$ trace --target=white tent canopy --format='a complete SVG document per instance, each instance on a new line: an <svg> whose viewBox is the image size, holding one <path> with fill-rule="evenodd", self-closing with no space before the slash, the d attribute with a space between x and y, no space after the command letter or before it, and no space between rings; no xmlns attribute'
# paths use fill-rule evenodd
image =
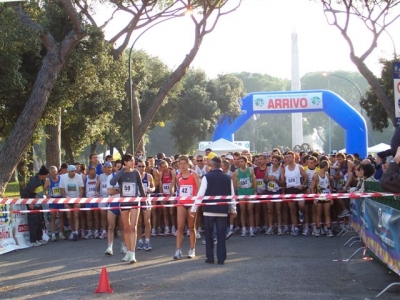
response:
<svg viewBox="0 0 400 300"><path fill-rule="evenodd" d="M368 148L368 152L371 153L376 153L390 149L391 147L390 145L383 143L379 143L381 144L378 144L374 146Z"/></svg>
<svg viewBox="0 0 400 300"><path fill-rule="evenodd" d="M240 152L246 149L244 148L239 146L225 139L222 138L218 140L211 143L207 145L207 149L208 148L212 149L212 152L216 153L218 155L226 154L228 152L236 152L236 151ZM196 150L196 155L200 154L204 155L204 149L200 149Z"/></svg>

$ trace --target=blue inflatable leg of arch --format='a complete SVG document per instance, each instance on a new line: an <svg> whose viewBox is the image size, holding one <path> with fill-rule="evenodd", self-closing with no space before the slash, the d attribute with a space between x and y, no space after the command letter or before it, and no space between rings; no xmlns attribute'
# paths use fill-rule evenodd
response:
<svg viewBox="0 0 400 300"><path fill-rule="evenodd" d="M242 108L243 114L230 124L228 118L223 122L218 124L213 137L213 141L223 138L229 141L233 141L233 135L249 118L255 114L268 114L285 113L308 112L316 112L323 111L341 126L345 131L345 144L347 153L359 153L361 157L367 157L367 127L364 118L351 106L342 98L333 92L326 90L307 90L305 91L273 92L263 92L251 93L242 98Z"/></svg>

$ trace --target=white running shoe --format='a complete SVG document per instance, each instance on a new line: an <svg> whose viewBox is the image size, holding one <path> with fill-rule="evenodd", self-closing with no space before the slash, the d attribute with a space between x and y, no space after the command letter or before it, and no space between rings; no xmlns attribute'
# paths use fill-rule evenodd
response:
<svg viewBox="0 0 400 300"><path fill-rule="evenodd" d="M87 236L86 234L83 238L86 239L90 239L94 238L94 236L92 230L88 230Z"/></svg>
<svg viewBox="0 0 400 300"><path fill-rule="evenodd" d="M60 232L58 237L60 241L61 240L65 240L65 237L63 233L61 232Z"/></svg>
<svg viewBox="0 0 400 300"><path fill-rule="evenodd" d="M100 239L104 239L107 238L107 232L105 231L104 230L100 236Z"/></svg>
<svg viewBox="0 0 400 300"><path fill-rule="evenodd" d="M113 255L113 250L110 246L106 249L105 254L106 255L110 256Z"/></svg>
<svg viewBox="0 0 400 300"><path fill-rule="evenodd" d="M41 246L42 244L38 241L31 243L31 246L34 247Z"/></svg>
<svg viewBox="0 0 400 300"><path fill-rule="evenodd" d="M269 227L267 231L266 230L266 235L273 235L274 233L273 227ZM279 229L278 230L279 232Z"/></svg>
<svg viewBox="0 0 400 300"><path fill-rule="evenodd" d="M177 232L176 227L174 226L172 226L171 235L175 236L176 238Z"/></svg>
<svg viewBox="0 0 400 300"><path fill-rule="evenodd" d="M166 236L170 236L171 234L169 227L167 227L169 226L165 227L164 231L164 235Z"/></svg>
<svg viewBox="0 0 400 300"><path fill-rule="evenodd" d="M188 256L187 257L191 259L195 258L195 249L190 249L188 253Z"/></svg>
<svg viewBox="0 0 400 300"><path fill-rule="evenodd" d="M278 229L278 236L284 235L283 234L283 232L282 227L279 226Z"/></svg>
<svg viewBox="0 0 400 300"><path fill-rule="evenodd" d="M51 241L53 242L57 241L56 235L53 233L51 236Z"/></svg>
<svg viewBox="0 0 400 300"><path fill-rule="evenodd" d="M99 234L98 230L95 230L94 237L95 239L99 239L100 238L100 234Z"/></svg>
<svg viewBox="0 0 400 300"><path fill-rule="evenodd" d="M252 228L251 227L249 231L250 233L250 237L255 237L254 229Z"/></svg>
<svg viewBox="0 0 400 300"><path fill-rule="evenodd" d="M125 255L122 259L122 261L127 262L129 261L130 257L130 253L128 252L127 251Z"/></svg>
<svg viewBox="0 0 400 300"><path fill-rule="evenodd" d="M196 239L201 239L201 234L198 230L196 233Z"/></svg>
<svg viewBox="0 0 400 300"><path fill-rule="evenodd" d="M243 226L242 231L241 237L246 237L247 233L247 231L245 227L244 228Z"/></svg>
<svg viewBox="0 0 400 300"><path fill-rule="evenodd" d="M122 253L120 254L126 254L127 253L127 249L126 246L121 246L120 252Z"/></svg>
<svg viewBox="0 0 400 300"><path fill-rule="evenodd" d="M151 236L155 237L156 235L157 237L157 233L155 228L154 227L151 231Z"/></svg>
<svg viewBox="0 0 400 300"><path fill-rule="evenodd" d="M182 258L182 254L180 250L176 250L175 254L173 258L175 260L180 260Z"/></svg>
<svg viewBox="0 0 400 300"><path fill-rule="evenodd" d="M131 252L129 258L128 262L131 264L135 263L137 262L135 256L135 252Z"/></svg>

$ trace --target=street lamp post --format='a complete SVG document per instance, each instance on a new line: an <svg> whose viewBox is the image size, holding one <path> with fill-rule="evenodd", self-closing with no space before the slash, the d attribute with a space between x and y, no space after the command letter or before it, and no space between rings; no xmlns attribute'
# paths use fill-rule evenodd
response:
<svg viewBox="0 0 400 300"><path fill-rule="evenodd" d="M129 87L128 92L128 96L130 107L130 141L132 149L132 153L136 152L135 151L135 147L133 121L134 116L133 115L133 95L132 84L131 63L131 59L132 51L134 47L135 44L142 35L155 26L159 24L174 18L184 16L188 16L192 14L190 4L188 4L186 11L180 14L170 16L155 23L148 27L143 31L139 34L132 44L130 48L128 59L128 81Z"/></svg>
<svg viewBox="0 0 400 300"><path fill-rule="evenodd" d="M135 39L130 48L128 59L128 83L129 87L128 92L128 96L130 108L130 142L132 150L132 154L134 154L135 150L134 131L134 125L133 118L134 120L133 109L133 93L132 84L131 63L131 57L134 46L140 37L146 32L152 28L157 25L173 18L177 16L173 16L168 18L167 18L155 23L148 27L138 35L139 36Z"/></svg>

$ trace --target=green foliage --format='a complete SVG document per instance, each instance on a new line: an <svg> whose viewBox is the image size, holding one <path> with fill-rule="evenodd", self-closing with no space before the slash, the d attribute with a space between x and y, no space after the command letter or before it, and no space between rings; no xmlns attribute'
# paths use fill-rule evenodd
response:
<svg viewBox="0 0 400 300"><path fill-rule="evenodd" d="M24 106L31 92L36 75L40 66L40 54L41 46L40 41L37 36L17 22L18 18L12 9L0 5L1 10L0 17L0 83L0 129L0 141L9 135L12 128Z"/></svg>
<svg viewBox="0 0 400 300"><path fill-rule="evenodd" d="M221 75L216 79L207 81L204 71L200 70L190 70L184 78L184 83L183 88L179 96L174 103L174 119L171 133L175 140L175 146L180 153L189 153L196 149L196 142L205 139L207 135L213 132L220 117L227 117L233 120L241 114L240 105L240 99L244 94L243 85L237 78L231 75Z"/></svg>
<svg viewBox="0 0 400 300"><path fill-rule="evenodd" d="M372 127L373 129L381 132L389 126L389 118L387 113L371 88L366 92L364 97L361 99L360 104L367 114L371 121ZM393 60L380 59L380 63L382 66L381 77L378 79L379 83L385 92L389 99L393 99L394 96L393 91L393 76L392 63L399 61L398 57ZM394 111L394 102L392 100L393 109Z"/></svg>

